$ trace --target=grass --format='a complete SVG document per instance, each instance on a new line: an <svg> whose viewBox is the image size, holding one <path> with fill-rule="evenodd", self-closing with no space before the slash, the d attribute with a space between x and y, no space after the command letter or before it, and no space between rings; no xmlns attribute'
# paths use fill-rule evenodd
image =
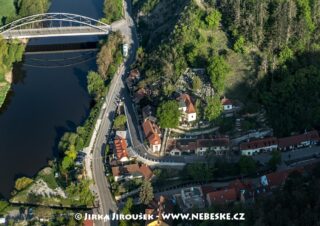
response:
<svg viewBox="0 0 320 226"><path fill-rule="evenodd" d="M10 88L10 84L6 82L0 82L0 107L1 107L5 100L7 94Z"/></svg>
<svg viewBox="0 0 320 226"><path fill-rule="evenodd" d="M0 20L3 17L10 17L15 15L15 13L14 0L0 0Z"/></svg>

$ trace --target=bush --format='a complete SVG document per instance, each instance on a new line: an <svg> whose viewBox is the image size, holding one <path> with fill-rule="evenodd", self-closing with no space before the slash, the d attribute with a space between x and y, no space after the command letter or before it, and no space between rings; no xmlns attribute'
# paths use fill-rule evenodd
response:
<svg viewBox="0 0 320 226"><path fill-rule="evenodd" d="M15 189L19 191L23 190L24 189L29 186L29 185L33 183L33 180L29 178L25 177L20 177L22 178L18 178L15 183Z"/></svg>

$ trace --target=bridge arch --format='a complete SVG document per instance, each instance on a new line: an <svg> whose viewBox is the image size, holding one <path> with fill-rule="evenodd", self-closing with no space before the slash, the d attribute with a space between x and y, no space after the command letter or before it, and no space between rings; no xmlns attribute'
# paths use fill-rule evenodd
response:
<svg viewBox="0 0 320 226"><path fill-rule="evenodd" d="M0 27L0 34L4 36L7 32L14 31L22 27L27 25L40 23L43 22L52 22L56 21L61 22L68 22L72 24L73 23L80 25L84 25L86 27L90 27L103 32L109 32L111 26L98 20L88 17L80 15L68 13L45 13L41 14L37 14L25 17L12 22ZM70 26L63 26L60 22L60 27L68 27ZM58 26L53 26L56 27Z"/></svg>

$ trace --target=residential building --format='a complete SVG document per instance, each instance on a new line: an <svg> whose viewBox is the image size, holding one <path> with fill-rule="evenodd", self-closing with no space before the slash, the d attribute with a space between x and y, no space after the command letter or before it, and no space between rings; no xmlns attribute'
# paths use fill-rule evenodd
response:
<svg viewBox="0 0 320 226"><path fill-rule="evenodd" d="M208 193L206 197L207 202L209 206L213 205L214 204L224 204L232 202L237 201L237 193L235 188L226 188L224 189Z"/></svg>
<svg viewBox="0 0 320 226"><path fill-rule="evenodd" d="M126 165L122 166L112 167L112 173L115 181L128 180L130 180L138 178L142 178L146 180L150 180L153 176L153 174L151 170L147 165L143 164L142 165L136 164L129 164L131 165Z"/></svg>
<svg viewBox="0 0 320 226"><path fill-rule="evenodd" d="M153 216L153 219L151 220L147 220L146 223L147 226L168 226L172 225L172 219L164 219L162 216L163 212L164 213L168 214L173 212L173 205L172 201L162 195L157 199L155 199L150 203L145 211L145 214L148 216Z"/></svg>
<svg viewBox="0 0 320 226"><path fill-rule="evenodd" d="M211 137L207 138L191 139L171 140L168 142L168 146L169 154L173 156L176 155L178 156L184 154L182 153L192 154L203 155L208 151L217 155L224 155L230 148L230 142L229 137L225 136L226 137Z"/></svg>
<svg viewBox="0 0 320 226"><path fill-rule="evenodd" d="M225 97L221 99L221 102L223 106L223 110L226 111L232 110L233 108L233 104L231 100L227 98L226 99Z"/></svg>
<svg viewBox="0 0 320 226"><path fill-rule="evenodd" d="M175 195L175 196L179 203L180 208L185 212L194 209L201 209L205 207L205 203L203 193L201 187L188 187L190 188L186 188L182 189L180 194Z"/></svg>
<svg viewBox="0 0 320 226"><path fill-rule="evenodd" d="M126 162L129 161L129 158L127 150L127 144L126 139L122 138L124 137L116 136L114 140L114 147L116 156L118 161L122 162Z"/></svg>
<svg viewBox="0 0 320 226"><path fill-rule="evenodd" d="M290 150L303 147L310 146L318 143L320 140L318 132L315 130L311 131L310 131L303 134L297 135L281 138L278 139L278 146L279 150L283 151Z"/></svg>
<svg viewBox="0 0 320 226"><path fill-rule="evenodd" d="M138 69L135 69L131 70L126 80L127 85L129 89L132 89L135 84L140 80L140 71Z"/></svg>
<svg viewBox="0 0 320 226"><path fill-rule="evenodd" d="M195 153L198 155L203 155L208 151L215 152L216 155L224 155L229 150L230 146L229 147L230 143L229 137L218 137L220 138L202 139L198 139L196 142L197 147Z"/></svg>
<svg viewBox="0 0 320 226"><path fill-rule="evenodd" d="M189 95L187 94L181 94L179 98L178 96L179 106L179 110L181 111L182 115L180 119L181 122L192 122L196 120L197 116L195 108L193 104Z"/></svg>
<svg viewBox="0 0 320 226"><path fill-rule="evenodd" d="M269 138L265 138L257 140L255 140L243 143L240 144L240 150L242 155L246 155L249 156L257 154L263 152L270 152L277 149L278 147L278 142L276 138L275 137L271 137Z"/></svg>
<svg viewBox="0 0 320 226"><path fill-rule="evenodd" d="M142 108L142 114L143 120L149 119L151 121L155 123L157 120L157 118L155 116L155 108L150 105L148 105Z"/></svg>
<svg viewBox="0 0 320 226"><path fill-rule="evenodd" d="M161 140L160 136L161 136L160 130L159 128L155 123L148 119L145 119L143 123L143 129L146 137L149 143L151 151L154 152L159 152L161 149Z"/></svg>

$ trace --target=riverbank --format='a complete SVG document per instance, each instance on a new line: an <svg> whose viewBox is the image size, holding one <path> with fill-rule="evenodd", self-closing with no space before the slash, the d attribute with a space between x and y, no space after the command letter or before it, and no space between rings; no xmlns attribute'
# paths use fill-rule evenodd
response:
<svg viewBox="0 0 320 226"><path fill-rule="evenodd" d="M0 76L0 110L5 100L10 89L13 78L13 74L11 69L10 71L6 73L3 77L2 79Z"/></svg>

